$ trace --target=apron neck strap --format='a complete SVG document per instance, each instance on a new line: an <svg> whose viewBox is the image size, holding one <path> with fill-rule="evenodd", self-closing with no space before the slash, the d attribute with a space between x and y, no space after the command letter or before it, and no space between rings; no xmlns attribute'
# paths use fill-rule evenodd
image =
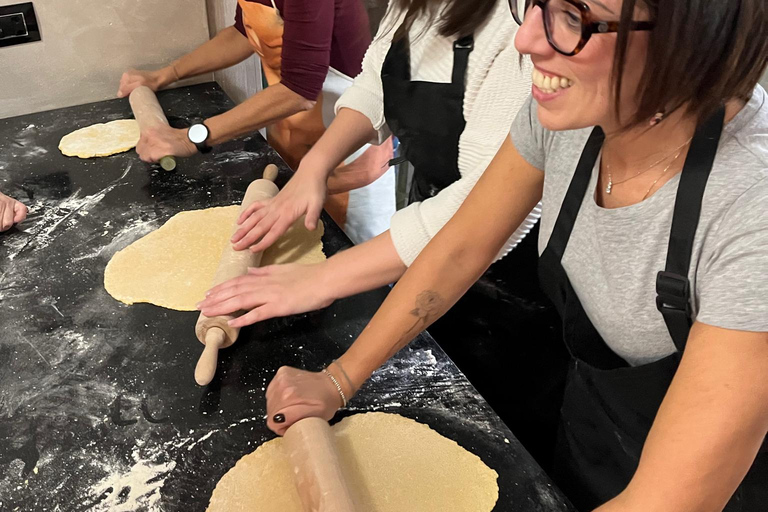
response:
<svg viewBox="0 0 768 512"><path fill-rule="evenodd" d="M700 215L704 192L715 160L724 123L726 108L722 107L705 122L699 125L692 140L679 182L675 203L667 254L665 270L658 273L656 285L657 295L657 308L663 316L666 324L678 351L682 353L690 331L692 312L690 283L688 277L693 246Z"/></svg>
<svg viewBox="0 0 768 512"><path fill-rule="evenodd" d="M452 76L452 83L455 85L460 85L463 89L465 86L466 71L468 66L468 58L474 47L474 42L473 35L470 34L459 39L454 42L454 62Z"/></svg>
<svg viewBox="0 0 768 512"><path fill-rule="evenodd" d="M548 249L552 251L559 263L561 261L590 181L594 167L601 150L605 137L603 130L599 127L595 127L589 137L587 141L568 189L547 245Z"/></svg>

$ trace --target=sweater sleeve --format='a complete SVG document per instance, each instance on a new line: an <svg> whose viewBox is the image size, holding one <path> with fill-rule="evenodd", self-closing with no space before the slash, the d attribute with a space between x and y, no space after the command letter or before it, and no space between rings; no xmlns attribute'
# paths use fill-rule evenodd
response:
<svg viewBox="0 0 768 512"><path fill-rule="evenodd" d="M383 105L383 88L381 78L381 71L384 60L390 48L393 36L403 16L402 12L390 2L386 14L380 24L378 32L365 55L362 66L362 72L355 78L353 83L338 100L335 107L336 115L341 108L348 108L359 112L368 118L378 133L377 139L370 142L377 144L383 143L391 134L385 121Z"/></svg>
<svg viewBox="0 0 768 512"><path fill-rule="evenodd" d="M456 212L489 164L508 134L508 126L527 97L530 89L530 80L518 61L518 54L510 41L509 45L497 55L484 79L474 78L469 86L479 88L476 100L459 142L459 168L462 172L461 178L431 198L410 205L393 216L390 230L393 242L402 261L409 266L428 243ZM540 208L537 206L508 241L499 257L505 255L528 233L540 216ZM472 165L462 165L463 161L472 162Z"/></svg>

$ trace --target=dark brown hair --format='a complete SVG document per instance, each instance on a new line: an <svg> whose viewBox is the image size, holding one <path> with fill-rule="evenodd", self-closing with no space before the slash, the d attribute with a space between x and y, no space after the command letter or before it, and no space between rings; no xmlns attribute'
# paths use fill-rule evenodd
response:
<svg viewBox="0 0 768 512"><path fill-rule="evenodd" d="M626 61L629 26L637 7L646 9L655 25L649 36L647 58L638 92L638 108L629 121L629 127L645 123L658 112L670 113L685 107L688 114L701 120L713 114L722 103L734 98L748 100L768 64L768 0L624 0L622 10L613 70L617 115L619 111L623 70L632 63Z"/></svg>
<svg viewBox="0 0 768 512"><path fill-rule="evenodd" d="M403 24L397 31L394 37L397 39L407 33L416 19L423 15L428 15L439 24L439 34L445 37L455 36L460 37L472 34L489 18L497 2L506 0L394 0L391 5L398 8L406 13ZM438 10L443 9L437 20Z"/></svg>

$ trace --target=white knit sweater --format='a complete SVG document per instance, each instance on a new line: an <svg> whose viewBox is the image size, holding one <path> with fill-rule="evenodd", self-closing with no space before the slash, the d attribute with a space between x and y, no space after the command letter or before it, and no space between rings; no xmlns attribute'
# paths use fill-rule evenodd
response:
<svg viewBox="0 0 768 512"><path fill-rule="evenodd" d="M410 265L420 252L455 213L489 164L509 132L509 126L530 92L530 74L528 66L520 67L518 54L512 43L517 27L506 0L499 0L490 18L474 35L474 48L469 58L463 109L466 126L460 138L458 164L461 178L433 197L398 211L392 218L390 232L396 249L404 264ZM380 30L366 54L361 73L337 102L336 109L350 108L367 116L379 133L379 143L390 135L384 119L381 69L393 36L405 13L391 5L382 23ZM426 26L428 19L415 20L410 32L411 80L450 83L453 66L453 38L439 36L437 22ZM509 252L529 232L541 214L538 207L531 213L506 244L499 257Z"/></svg>

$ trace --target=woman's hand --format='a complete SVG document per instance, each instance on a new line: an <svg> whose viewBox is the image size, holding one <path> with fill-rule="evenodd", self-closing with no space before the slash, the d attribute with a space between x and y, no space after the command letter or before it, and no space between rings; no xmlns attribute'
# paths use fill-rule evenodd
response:
<svg viewBox="0 0 768 512"><path fill-rule="evenodd" d="M261 252L271 246L298 218L305 215L305 225L308 230L315 230L327 195L327 177L324 173L299 169L283 189L272 199L251 204L241 215L238 220L240 226L231 239L235 250L244 250L251 246L251 252Z"/></svg>
<svg viewBox="0 0 768 512"><path fill-rule="evenodd" d="M178 79L173 75L173 71L165 68L155 71L146 71L130 69L123 73L121 78L117 95L120 99L129 96L132 91L140 86L146 86L154 92Z"/></svg>
<svg viewBox="0 0 768 512"><path fill-rule="evenodd" d="M323 373L306 371L284 366L279 369L266 390L267 404L267 426L277 434L282 436L289 427L300 420L309 417L319 417L329 421L343 404L341 396L330 377ZM332 374L347 393L343 379L332 365L328 370ZM282 415L283 421L279 423L275 422L275 415ZM351 399L351 389L347 397Z"/></svg>
<svg viewBox="0 0 768 512"><path fill-rule="evenodd" d="M196 146L189 140L186 129L176 129L164 124L158 124L142 131L137 145L136 150L141 160L150 163L154 163L167 156L186 157L193 155L197 152Z"/></svg>
<svg viewBox="0 0 768 512"><path fill-rule="evenodd" d="M204 315L210 317L229 314L239 311L248 312L230 322L231 327L241 327L271 318L297 314L322 308L331 304L333 300L329 293L330 286L326 285L325 272L325 262L310 265L300 264L273 265L259 268L250 268L246 275L230 280L211 289L198 307Z"/></svg>
<svg viewBox="0 0 768 512"><path fill-rule="evenodd" d="M16 224L22 221L26 218L28 210L26 206L20 202L12 198L0 193L0 232L6 231Z"/></svg>

